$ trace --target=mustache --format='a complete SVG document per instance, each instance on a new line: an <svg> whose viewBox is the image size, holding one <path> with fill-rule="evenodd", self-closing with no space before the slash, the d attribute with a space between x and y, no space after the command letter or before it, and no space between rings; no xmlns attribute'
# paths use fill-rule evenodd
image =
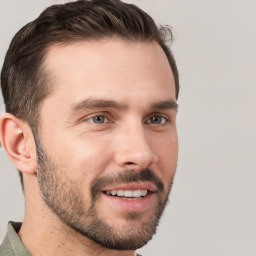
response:
<svg viewBox="0 0 256 256"><path fill-rule="evenodd" d="M97 196L102 187L114 185L121 183L143 182L150 182L154 184L159 192L163 192L164 190L164 185L163 183L150 168L145 168L140 171L130 170L126 170L120 171L116 173L102 177L100 177L93 182L91 186L91 194L93 202Z"/></svg>

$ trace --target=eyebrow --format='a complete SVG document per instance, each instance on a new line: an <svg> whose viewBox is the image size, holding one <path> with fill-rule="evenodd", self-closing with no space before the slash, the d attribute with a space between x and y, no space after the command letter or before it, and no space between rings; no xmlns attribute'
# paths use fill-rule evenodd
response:
<svg viewBox="0 0 256 256"><path fill-rule="evenodd" d="M83 100L82 101L76 104L72 105L72 112L75 112L80 111L85 109L102 108L108 108L123 109L127 109L127 105L121 103L116 101L104 99L96 99L91 98Z"/></svg>
<svg viewBox="0 0 256 256"><path fill-rule="evenodd" d="M169 100L167 101L163 101L155 103L154 102L151 106L152 109L172 109L176 111L178 110L178 104L173 100Z"/></svg>
<svg viewBox="0 0 256 256"><path fill-rule="evenodd" d="M123 110L129 109L127 105L113 100L103 99L98 99L90 98L88 99L83 100L80 102L72 105L71 110L72 113L78 112L84 110L84 109L103 108L113 108ZM165 109L172 109L176 111L177 111L178 107L178 104L173 100L169 100L165 101L162 101L154 103L151 106L152 109L158 109L156 110Z"/></svg>

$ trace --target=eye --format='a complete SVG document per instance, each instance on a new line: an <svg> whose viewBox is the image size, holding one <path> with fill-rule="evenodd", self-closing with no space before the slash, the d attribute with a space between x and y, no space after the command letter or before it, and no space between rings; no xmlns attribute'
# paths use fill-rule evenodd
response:
<svg viewBox="0 0 256 256"><path fill-rule="evenodd" d="M96 124L102 124L106 122L107 120L108 119L104 116L102 115L99 115L92 117L87 120L89 121Z"/></svg>
<svg viewBox="0 0 256 256"><path fill-rule="evenodd" d="M153 124L162 124L166 123L167 119L161 116L153 116L149 118L146 122L146 123Z"/></svg>

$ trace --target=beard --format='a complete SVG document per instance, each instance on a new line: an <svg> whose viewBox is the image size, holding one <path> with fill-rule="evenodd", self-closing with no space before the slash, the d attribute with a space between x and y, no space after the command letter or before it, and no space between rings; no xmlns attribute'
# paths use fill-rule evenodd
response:
<svg viewBox="0 0 256 256"><path fill-rule="evenodd" d="M90 184L90 198L89 202L85 202L82 197L84 184L79 181L70 180L65 174L65 170L56 164L43 150L39 140L35 137L37 153L37 161L38 165L37 174L38 185L43 200L53 213L64 223L74 230L92 240L96 243L106 248L117 250L135 250L145 245L153 236L156 233L157 225L167 203L173 179L171 179L167 187L164 187L163 183L154 173L151 169L147 168L140 171L128 170L119 171L111 175L105 175L97 178ZM107 185L111 185L123 183L136 182L148 181L154 184L157 188L156 197L157 195L157 202L150 218L146 221L140 220L141 213L137 212L126 212L123 217L127 220L127 224L115 227L105 220L101 218L97 210L98 197L101 195L101 188ZM136 228L134 221L140 221L140 225Z"/></svg>

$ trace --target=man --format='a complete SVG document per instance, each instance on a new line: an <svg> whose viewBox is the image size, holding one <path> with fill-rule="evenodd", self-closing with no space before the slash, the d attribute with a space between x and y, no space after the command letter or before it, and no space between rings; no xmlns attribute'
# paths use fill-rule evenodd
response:
<svg viewBox="0 0 256 256"><path fill-rule="evenodd" d="M8 50L2 70L1 83L6 109L0 120L1 143L10 159L20 172L25 198L25 214L23 223L9 222L8 231L0 250L0 255L109 255L136 255L135 250L146 244L152 237L156 230L157 224L166 204L176 168L178 144L176 126L177 99L179 90L178 71L172 54L167 45L167 39L172 37L170 29L162 27L158 28L150 16L134 5L126 4L116 0L94 0L76 2L52 6L45 10L37 19L23 27L15 36Z"/></svg>

